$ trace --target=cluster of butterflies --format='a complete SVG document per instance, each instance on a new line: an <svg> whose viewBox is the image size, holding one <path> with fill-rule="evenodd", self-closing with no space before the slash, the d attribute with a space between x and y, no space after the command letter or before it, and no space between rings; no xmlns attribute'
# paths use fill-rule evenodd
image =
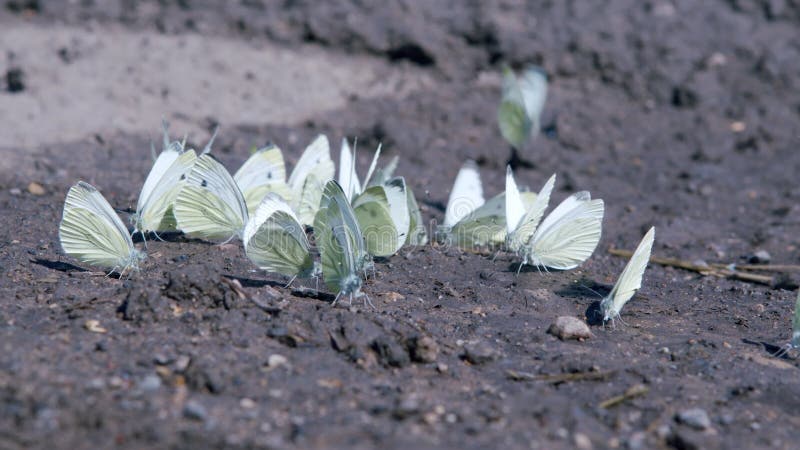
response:
<svg viewBox="0 0 800 450"><path fill-rule="evenodd" d="M373 265L372 256L391 256L405 245L424 245L427 239L419 208L413 193L403 178L394 176L397 158L381 169L376 168L380 150L378 146L366 177L360 181L355 170L355 154L346 139L342 142L338 181L333 179L335 170L327 137L321 134L305 150L288 179L281 149L271 145L255 151L233 176L210 154L213 138L199 154L193 149L187 149L185 141L170 141L165 123L163 149L157 157L153 148L154 164L143 186L132 221L134 235L180 231L190 237L216 242L226 242L237 237L242 240L246 255L258 268L292 277L323 277L326 284L338 296L361 297L362 278ZM64 252L85 263L123 273L137 269L145 254L136 248L127 228L103 196L91 185L82 181L69 188L58 233ZM321 263L315 262L305 227L313 227Z"/></svg>
<svg viewBox="0 0 800 450"><path fill-rule="evenodd" d="M550 177L538 193L519 191L511 167L507 167L505 191L485 201L480 176L475 162L467 161L458 173L446 207L444 223L437 231L437 240L467 248L488 248L499 249L519 256L521 260L518 271L526 264L547 269L569 270L576 268L592 255L600 239L604 212L603 199L592 199L588 191L577 192L566 198L548 215L544 217L556 179L555 174ZM610 293L600 302L604 321L618 318L622 308L641 286L642 277L650 257L655 231L652 227L645 235Z"/></svg>

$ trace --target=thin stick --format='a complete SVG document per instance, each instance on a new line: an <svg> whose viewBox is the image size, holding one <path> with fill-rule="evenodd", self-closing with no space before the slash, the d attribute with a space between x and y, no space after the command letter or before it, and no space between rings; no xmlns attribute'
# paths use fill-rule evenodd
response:
<svg viewBox="0 0 800 450"><path fill-rule="evenodd" d="M755 271L778 272L800 272L800 265L775 265L741 264L734 264L733 266L736 270ZM712 263L711 266L715 268L726 269L730 268L732 266L719 263Z"/></svg>
<svg viewBox="0 0 800 450"><path fill-rule="evenodd" d="M618 405L626 401L631 399L645 394L649 391L648 387L642 384L636 384L628 389L621 395L616 396L601 402L598 406L603 409L607 409Z"/></svg>
<svg viewBox="0 0 800 450"><path fill-rule="evenodd" d="M769 276L743 272L728 269L729 266L719 267L712 265L701 265L675 258L667 258L651 256L650 261L657 264L689 270L707 276L715 276L723 278L729 278L744 281L768 285L773 285L773 277ZM610 249L609 253L613 255L629 258L632 256L633 252L627 250L617 249Z"/></svg>

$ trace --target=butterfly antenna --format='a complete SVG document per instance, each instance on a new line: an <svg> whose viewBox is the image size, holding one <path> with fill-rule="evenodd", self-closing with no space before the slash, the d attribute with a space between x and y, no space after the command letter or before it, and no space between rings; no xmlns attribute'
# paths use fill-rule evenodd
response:
<svg viewBox="0 0 800 450"><path fill-rule="evenodd" d="M289 288L292 283L293 282L294 282L297 277L297 274L290 279L290 281L283 287L285 288Z"/></svg>
<svg viewBox="0 0 800 450"><path fill-rule="evenodd" d="M146 234L145 234L144 230L139 230L140 235L141 234L145 249L147 250L148 247L147 246Z"/></svg>
<svg viewBox="0 0 800 450"><path fill-rule="evenodd" d="M156 231L153 231L153 235L160 241L165 242Z"/></svg>
<svg viewBox="0 0 800 450"><path fill-rule="evenodd" d="M216 138L219 130L219 126L218 124L215 128L213 133L209 141L204 148L201 154L205 154L210 153L212 145Z"/></svg>
<svg viewBox="0 0 800 450"><path fill-rule="evenodd" d="M368 305L372 308L375 309L377 309L373 303L370 298L367 294L363 294L364 300L364 304L365 306Z"/></svg>
<svg viewBox="0 0 800 450"><path fill-rule="evenodd" d="M788 352L791 348L791 344L787 344L783 346L779 349L779 350L772 354L771 356L778 358L783 358Z"/></svg>
<svg viewBox="0 0 800 450"><path fill-rule="evenodd" d="M336 296L334 300L331 304L332 307L336 305L338 301L341 296L342 293L340 291Z"/></svg>
<svg viewBox="0 0 800 450"><path fill-rule="evenodd" d="M153 142L151 140L150 144L151 150L151 154L153 161L155 161L157 160L157 156L155 147Z"/></svg>
<svg viewBox="0 0 800 450"><path fill-rule="evenodd" d="M589 287L584 284L580 284L580 286L592 292L602 298L604 298L604 296L598 292L593 289Z"/></svg>
<svg viewBox="0 0 800 450"><path fill-rule="evenodd" d="M519 262L521 263L519 264L518 269L516 273L517 277L519 275L524 264L523 262Z"/></svg>

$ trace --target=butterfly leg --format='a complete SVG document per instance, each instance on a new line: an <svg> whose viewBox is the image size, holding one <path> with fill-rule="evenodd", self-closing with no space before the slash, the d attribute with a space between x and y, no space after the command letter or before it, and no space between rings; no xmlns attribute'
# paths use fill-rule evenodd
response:
<svg viewBox="0 0 800 450"><path fill-rule="evenodd" d="M331 304L332 307L336 305L338 301L341 296L341 292L338 294L337 294L335 298Z"/></svg>
<svg viewBox="0 0 800 450"><path fill-rule="evenodd" d="M792 345L788 344L784 346L783 346L777 351L771 356L778 358L783 358L788 352Z"/></svg>
<svg viewBox="0 0 800 450"><path fill-rule="evenodd" d="M290 279L290 281L283 287L285 288L289 288L291 286L292 282L294 282L297 277L297 274Z"/></svg>
<svg viewBox="0 0 800 450"><path fill-rule="evenodd" d="M364 306L370 305L368 306L372 307L370 308L377 309L373 303L368 295L364 294L363 293L364 301Z"/></svg>

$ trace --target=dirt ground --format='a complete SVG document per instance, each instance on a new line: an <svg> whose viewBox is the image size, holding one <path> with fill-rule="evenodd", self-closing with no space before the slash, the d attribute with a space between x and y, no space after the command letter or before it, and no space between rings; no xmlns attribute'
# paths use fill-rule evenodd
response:
<svg viewBox="0 0 800 450"><path fill-rule="evenodd" d="M800 235L798 124L800 117L800 6L795 0L436 1L412 2L209 0L107 1L4 0L0 16L0 312L0 448L582 448L796 448L800 435L800 380L794 355L778 359L768 353L789 341L797 275L767 286L650 265L641 292L623 309L624 326L592 326L593 338L563 342L545 332L558 315L584 318L613 283L626 261L608 254L610 247L633 248L650 225L656 226L655 256L740 264L762 249L777 263L797 264ZM80 178L96 185L115 208L132 208L150 165L149 142L158 139L161 117L171 120L175 137L187 132L192 145L201 146L215 125L222 126L214 151L232 171L245 160L251 145L273 141L283 148L291 165L314 135L358 137L360 149L383 143L387 155L401 155L399 169L418 195L426 220L441 220L453 178L465 158L478 160L489 196L501 191L509 151L494 122L503 65L541 64L551 80L541 136L522 154L533 166L517 168L517 181L536 190L553 171L559 174L553 203L578 190L588 190L607 204L602 239L594 256L577 270L555 273L526 270L516 277L514 261L434 246L410 248L376 264L377 274L364 287L378 309L330 307L331 295L314 293L312 281L285 288L285 279L254 271L239 244L220 246L174 236L166 242L150 241L142 273L127 280L102 277L61 254L57 231L66 190ZM632 389L640 393L606 408L600 404ZM365 168L371 155L361 151L359 164ZM244 299L231 285L241 283Z"/></svg>

